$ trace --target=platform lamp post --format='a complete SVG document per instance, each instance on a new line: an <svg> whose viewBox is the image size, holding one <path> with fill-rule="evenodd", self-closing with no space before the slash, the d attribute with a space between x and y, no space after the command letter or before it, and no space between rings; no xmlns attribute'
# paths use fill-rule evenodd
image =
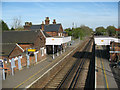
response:
<svg viewBox="0 0 120 90"><path fill-rule="evenodd" d="M53 47L53 60L55 58L54 55L54 44Z"/></svg>

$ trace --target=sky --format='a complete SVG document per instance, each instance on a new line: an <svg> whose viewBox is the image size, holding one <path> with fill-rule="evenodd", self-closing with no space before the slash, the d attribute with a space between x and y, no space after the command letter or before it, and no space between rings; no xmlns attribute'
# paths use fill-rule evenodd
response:
<svg viewBox="0 0 120 90"><path fill-rule="evenodd" d="M23 26L26 21L30 22L29 21L33 23L31 24L41 24L45 19L45 17L49 17L50 19L50 23L54 22L53 21L55 18L57 23L61 23L64 29L73 27L73 23L74 23L74 27L78 27L81 25L85 25L90 27L91 28L95 29L95 28L100 26L104 26L105 28L110 25L115 25L113 26L118 27L118 2L2 2L2 18L8 25L10 29L13 23L13 19L16 17L21 17L22 23Z"/></svg>

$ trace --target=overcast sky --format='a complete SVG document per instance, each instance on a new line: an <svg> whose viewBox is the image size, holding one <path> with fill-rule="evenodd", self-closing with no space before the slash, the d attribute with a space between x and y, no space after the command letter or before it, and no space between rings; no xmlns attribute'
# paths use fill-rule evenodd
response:
<svg viewBox="0 0 120 90"><path fill-rule="evenodd" d="M109 25L113 25L116 27L118 27L118 2L2 2L2 18L11 28L12 22L14 17L18 17L20 16L22 20L22 22L23 26L26 21L30 21L34 24L41 24L45 19L45 17L49 17L50 19L50 23L52 23L53 19L56 19L57 23L62 23L62 25L64 29L67 28L72 27L72 23L74 22L75 26L79 27L81 25L86 25L94 29L99 26L103 26L106 27Z"/></svg>

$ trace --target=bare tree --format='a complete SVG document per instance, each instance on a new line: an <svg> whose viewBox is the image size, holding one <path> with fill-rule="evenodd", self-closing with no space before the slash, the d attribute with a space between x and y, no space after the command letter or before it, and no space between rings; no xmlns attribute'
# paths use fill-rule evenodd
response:
<svg viewBox="0 0 120 90"><path fill-rule="evenodd" d="M23 29L22 25L22 21L20 16L18 17L14 17L13 20L12 27L16 30L18 30Z"/></svg>

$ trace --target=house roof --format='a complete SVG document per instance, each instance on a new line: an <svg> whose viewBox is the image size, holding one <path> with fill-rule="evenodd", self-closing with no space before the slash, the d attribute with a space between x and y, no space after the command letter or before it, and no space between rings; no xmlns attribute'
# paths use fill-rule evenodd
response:
<svg viewBox="0 0 120 90"><path fill-rule="evenodd" d="M44 30L43 33L46 37L51 37L51 35L47 34Z"/></svg>
<svg viewBox="0 0 120 90"><path fill-rule="evenodd" d="M12 51L13 51L16 46L16 43L32 43L30 44L34 43L34 42L36 38L39 33L38 32L40 31L4 31L6 32L2 32L2 43L0 45L2 47L2 51L1 55L3 56L7 56L8 57ZM14 54L17 55L21 53L23 52L19 50L16 50L18 51Z"/></svg>
<svg viewBox="0 0 120 90"><path fill-rule="evenodd" d="M47 24L49 25L44 25L44 31L46 32L59 31L59 29L61 25L62 24ZM30 29L32 30L41 29L41 25L32 25Z"/></svg>
<svg viewBox="0 0 120 90"><path fill-rule="evenodd" d="M7 32L2 32L2 43L34 43L34 41L36 38L38 34L38 31L5 31Z"/></svg>
<svg viewBox="0 0 120 90"><path fill-rule="evenodd" d="M3 56L9 56L9 55L11 52L16 46L16 44L2 44L4 43L0 44L0 47L2 47L2 52L0 54Z"/></svg>

